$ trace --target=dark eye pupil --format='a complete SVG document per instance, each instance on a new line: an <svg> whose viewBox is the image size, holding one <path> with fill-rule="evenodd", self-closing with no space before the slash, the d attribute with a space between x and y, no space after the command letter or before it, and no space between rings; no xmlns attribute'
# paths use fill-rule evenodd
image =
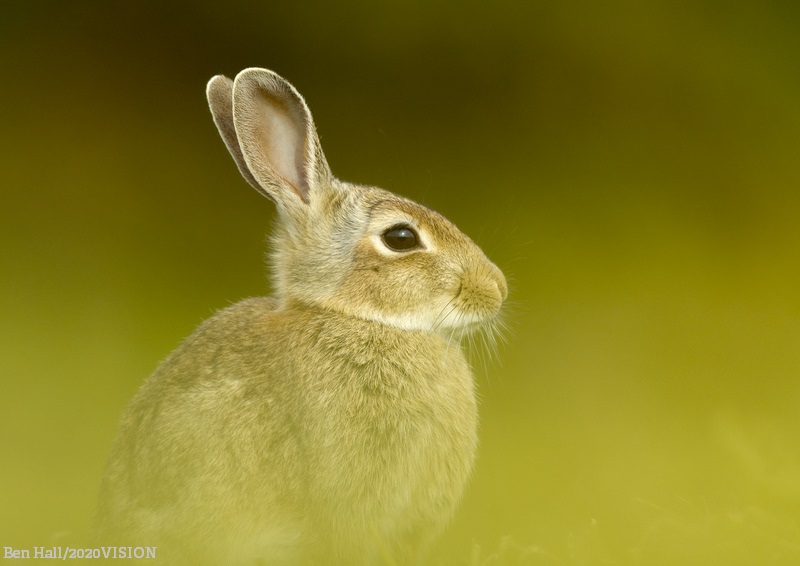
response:
<svg viewBox="0 0 800 566"><path fill-rule="evenodd" d="M397 251L402 251L411 249L417 246L417 237L414 231L409 228L403 226L390 229L383 234L383 238L388 247Z"/></svg>

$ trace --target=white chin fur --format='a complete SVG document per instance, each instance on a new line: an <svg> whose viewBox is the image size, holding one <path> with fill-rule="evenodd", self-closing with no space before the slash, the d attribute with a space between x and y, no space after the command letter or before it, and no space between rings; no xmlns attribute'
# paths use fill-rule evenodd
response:
<svg viewBox="0 0 800 566"><path fill-rule="evenodd" d="M434 330L435 323L433 317L420 314L386 315L379 313L374 313L364 318L403 330L421 331L429 332Z"/></svg>
<svg viewBox="0 0 800 566"><path fill-rule="evenodd" d="M422 313L395 315L388 315L380 313L369 314L366 318L401 330L412 331L435 332L451 335L454 331L467 333L479 327L485 321L485 317L466 314L455 310L447 314L443 309L442 313Z"/></svg>

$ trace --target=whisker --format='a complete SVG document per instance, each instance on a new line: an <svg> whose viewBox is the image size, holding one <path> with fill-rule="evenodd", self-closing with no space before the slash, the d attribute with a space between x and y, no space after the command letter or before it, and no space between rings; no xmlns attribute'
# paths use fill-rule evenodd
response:
<svg viewBox="0 0 800 566"><path fill-rule="evenodd" d="M457 305L455 303L457 297L453 297L443 308L442 311L435 321L434 326L434 330L438 331L440 327L454 311L457 315L460 314L456 309ZM450 308L445 314L444 312L449 306ZM441 315L444 313L444 316Z"/></svg>

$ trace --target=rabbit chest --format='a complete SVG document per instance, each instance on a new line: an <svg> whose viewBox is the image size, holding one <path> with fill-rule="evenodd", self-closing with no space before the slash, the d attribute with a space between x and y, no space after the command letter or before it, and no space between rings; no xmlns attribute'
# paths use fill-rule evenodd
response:
<svg viewBox="0 0 800 566"><path fill-rule="evenodd" d="M285 318L285 327L293 337L293 346L281 348L291 369L286 375L296 384L296 400L302 411L295 428L304 459L298 472L304 476L310 507L325 515L349 517L351 526L361 521L388 533L413 529L415 525L434 525L448 520L460 497L474 461L477 444L477 409L472 374L459 346L431 333L405 331L377 323L320 311Z"/></svg>

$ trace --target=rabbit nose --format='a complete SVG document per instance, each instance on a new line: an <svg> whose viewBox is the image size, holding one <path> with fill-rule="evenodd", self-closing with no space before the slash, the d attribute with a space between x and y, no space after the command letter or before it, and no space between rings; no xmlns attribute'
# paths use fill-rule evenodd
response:
<svg viewBox="0 0 800 566"><path fill-rule="evenodd" d="M500 269L496 266L490 262L491 271L490 272L490 277L496 285L500 295L500 301L501 303L505 301L508 295L508 287L506 279L504 275Z"/></svg>
<svg viewBox="0 0 800 566"><path fill-rule="evenodd" d="M501 300L505 301L508 295L508 287L507 282L505 277L498 268L496 274L495 282L501 295Z"/></svg>

